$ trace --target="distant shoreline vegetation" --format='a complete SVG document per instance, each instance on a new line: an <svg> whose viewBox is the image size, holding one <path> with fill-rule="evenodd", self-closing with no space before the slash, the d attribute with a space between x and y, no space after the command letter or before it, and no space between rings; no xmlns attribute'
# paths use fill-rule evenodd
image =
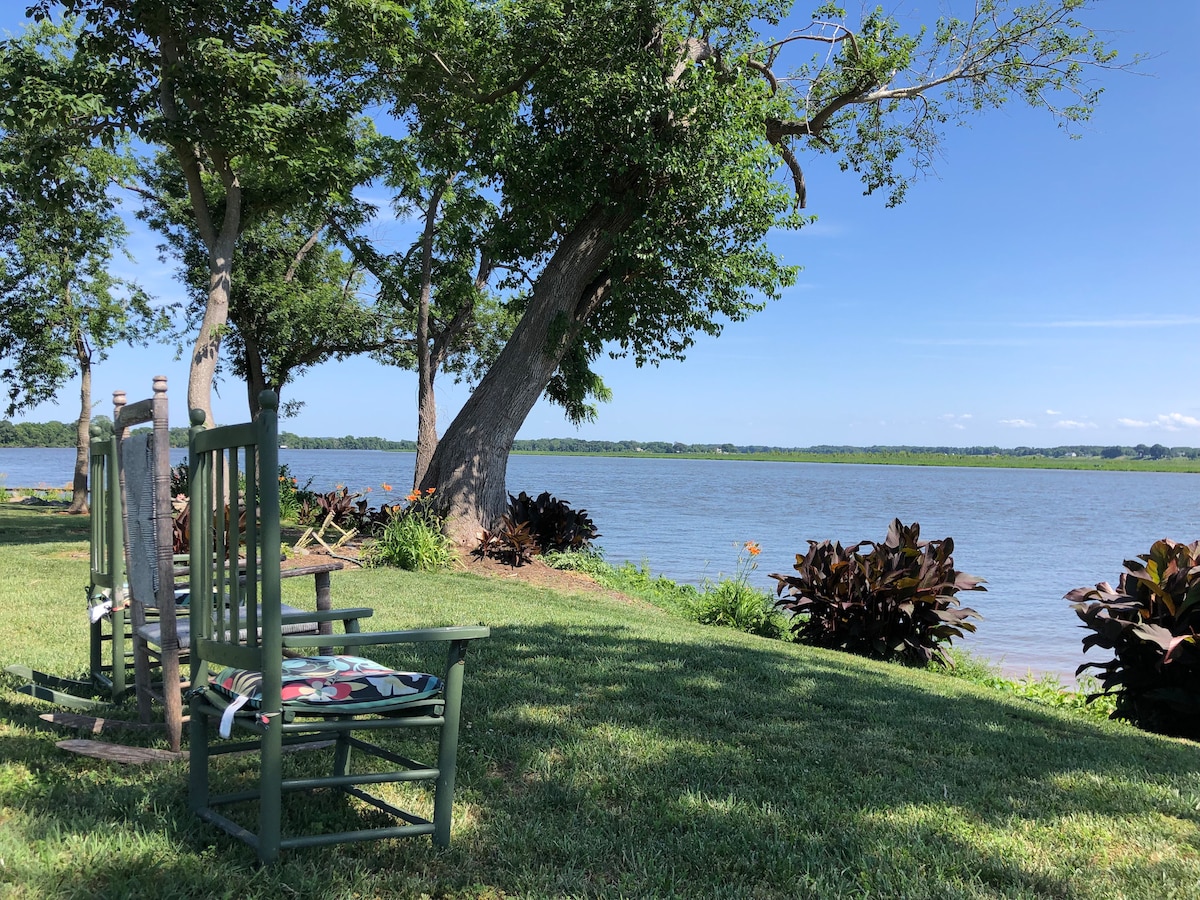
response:
<svg viewBox="0 0 1200 900"><path fill-rule="evenodd" d="M1075 469L1131 471L1200 472L1200 448L1140 444L1135 446L1068 445L1049 448L980 446L966 447L930 446L873 446L821 445L804 448L784 448L758 445L710 444L687 444L680 442L597 441L574 438L547 438L514 441L514 453L647 457L867 464ZM14 423L0 419L0 448L69 448L75 445L75 423ZM287 431L280 433L281 444L289 449L373 450L414 452L417 444L410 440L395 441L377 437L304 437ZM187 446L187 429L171 429L171 444L175 447Z"/></svg>

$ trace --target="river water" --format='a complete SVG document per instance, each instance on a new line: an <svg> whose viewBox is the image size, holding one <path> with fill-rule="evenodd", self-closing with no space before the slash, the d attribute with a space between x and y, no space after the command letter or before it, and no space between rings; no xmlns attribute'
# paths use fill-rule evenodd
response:
<svg viewBox="0 0 1200 900"><path fill-rule="evenodd" d="M954 537L956 567L986 579L988 591L959 594L964 603L985 616L961 645L1017 674L1049 672L1069 680L1081 662L1104 660L1103 653L1081 654L1083 631L1063 595L1076 586L1117 580L1124 560L1145 552L1156 539L1200 540L1200 476L1187 474L853 465L708 460L520 455L511 457L508 473L509 492L549 492L591 515L601 535L598 541L610 563L631 560L680 582L697 583L733 572L742 543L753 539L763 548L752 581L773 590L772 572L789 572L809 539L882 540L891 519L920 523L923 538ZM355 492L371 488L371 505L401 499L411 481L414 455L379 451L284 450L279 455L302 484L311 477L313 490L329 490L342 483ZM65 449L0 449L0 483L9 487L62 486L69 481L74 451Z"/></svg>

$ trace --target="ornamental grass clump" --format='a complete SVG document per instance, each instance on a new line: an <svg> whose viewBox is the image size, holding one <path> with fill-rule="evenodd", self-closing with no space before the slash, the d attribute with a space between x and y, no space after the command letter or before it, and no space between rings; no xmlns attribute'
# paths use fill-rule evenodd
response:
<svg viewBox="0 0 1200 900"><path fill-rule="evenodd" d="M1165 539L1155 542L1148 553L1126 561L1116 589L1106 582L1074 589L1066 595L1085 627L1093 632L1083 639L1084 651L1094 647L1115 651L1109 662L1089 662L1078 667L1077 674L1095 668L1101 689L1088 698L1110 697L1116 702L1111 718L1124 719L1145 730L1200 740L1200 646L1197 633L1200 628L1200 542L1185 544Z"/></svg>
<svg viewBox="0 0 1200 900"><path fill-rule="evenodd" d="M387 521L377 533L377 537L364 548L362 559L367 566L392 566L411 571L432 571L448 568L455 560L455 544L445 533L444 520L432 510L433 489L428 489L424 494L415 490L406 497L407 507L396 505L385 507Z"/></svg>
<svg viewBox="0 0 1200 900"><path fill-rule="evenodd" d="M912 666L925 666L935 660L948 667L954 664L947 651L952 639L976 628L969 618L981 618L974 609L959 607L958 591L984 591L983 580L954 569L952 538L921 542L917 522L907 527L897 519L892 522L882 545L867 540L844 549L838 542L810 540L808 553L796 556L795 575L771 574L777 581L777 606L792 616L792 628L796 641L882 660L896 660Z"/></svg>
<svg viewBox="0 0 1200 900"><path fill-rule="evenodd" d="M764 637L779 639L789 632L787 617L777 609L770 594L756 588L749 583L750 576L757 568L757 558L762 549L756 541L746 541L740 547L734 576L706 583L690 604L690 614L701 624L727 627Z"/></svg>

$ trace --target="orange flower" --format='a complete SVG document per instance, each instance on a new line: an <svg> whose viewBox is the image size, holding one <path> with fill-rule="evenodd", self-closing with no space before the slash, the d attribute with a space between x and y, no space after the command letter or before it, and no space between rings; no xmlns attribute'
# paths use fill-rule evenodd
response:
<svg viewBox="0 0 1200 900"><path fill-rule="evenodd" d="M381 484L382 489L388 492L392 492L392 486L386 482Z"/></svg>
<svg viewBox="0 0 1200 900"><path fill-rule="evenodd" d="M431 495L437 490L433 487L431 487L426 489L426 494Z"/></svg>
<svg viewBox="0 0 1200 900"><path fill-rule="evenodd" d="M407 495L406 500L411 503L416 501L420 499L420 495L418 491L414 491Z"/></svg>
<svg viewBox="0 0 1200 900"><path fill-rule="evenodd" d="M748 541L744 543L744 548L751 557L755 557L761 553L761 549L758 543L753 541Z"/></svg>

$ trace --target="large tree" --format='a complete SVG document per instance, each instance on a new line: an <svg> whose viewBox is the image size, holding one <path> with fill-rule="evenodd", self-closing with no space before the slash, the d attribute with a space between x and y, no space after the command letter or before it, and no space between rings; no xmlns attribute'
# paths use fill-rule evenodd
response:
<svg viewBox="0 0 1200 900"><path fill-rule="evenodd" d="M86 513L92 368L120 342L141 343L167 326L162 309L155 313L140 288L111 274L114 256L122 253L126 230L118 210L114 184L131 170L128 157L95 141L87 127L97 98L74 93L81 76L69 51L70 29L43 23L0 46L0 91L8 98L0 115L0 362L0 378L8 388L7 415L54 398L67 380L78 375L80 388L71 512Z"/></svg>
<svg viewBox="0 0 1200 900"><path fill-rule="evenodd" d="M852 22L832 4L817 9L811 22L771 38L788 6L772 2L711 6L688 3L506 2L467 5L435 1L415 7L415 57L396 83L397 112L417 135L442 131L458 138L470 167L496 196L498 214L470 237L476 252L526 279L508 283L508 302L521 316L509 340L439 443L422 485L436 488L455 535L466 542L500 515L506 504L505 468L513 439L535 402L545 394L577 401L597 384L590 365L601 352L632 356L638 365L682 356L698 333L715 334L777 296L796 271L766 249L769 230L801 226L807 190L801 161L805 153L829 153L892 204L901 201L910 182L928 168L945 125L1019 97L1069 123L1086 118L1099 93L1087 83L1090 68L1111 65L1112 56L1075 17L1084 0L1050 0L1025 6L979 0L963 19L945 18L912 35L879 11Z"/></svg>
<svg viewBox="0 0 1200 900"><path fill-rule="evenodd" d="M99 134L125 130L147 145L165 148L175 161L177 176L186 189L195 228L205 250L208 277L204 309L192 351L188 390L188 407L203 409L211 422L211 390L228 315L236 246L242 231L266 213L353 188L344 182L346 157L353 154L353 133L348 124L357 107L352 92L340 90L337 78L322 83L323 28L328 11L318 3L277 4L259 0L40 0L31 11L44 20L60 7L79 17L82 24L76 52L87 75L80 88L101 101L92 125Z"/></svg>

